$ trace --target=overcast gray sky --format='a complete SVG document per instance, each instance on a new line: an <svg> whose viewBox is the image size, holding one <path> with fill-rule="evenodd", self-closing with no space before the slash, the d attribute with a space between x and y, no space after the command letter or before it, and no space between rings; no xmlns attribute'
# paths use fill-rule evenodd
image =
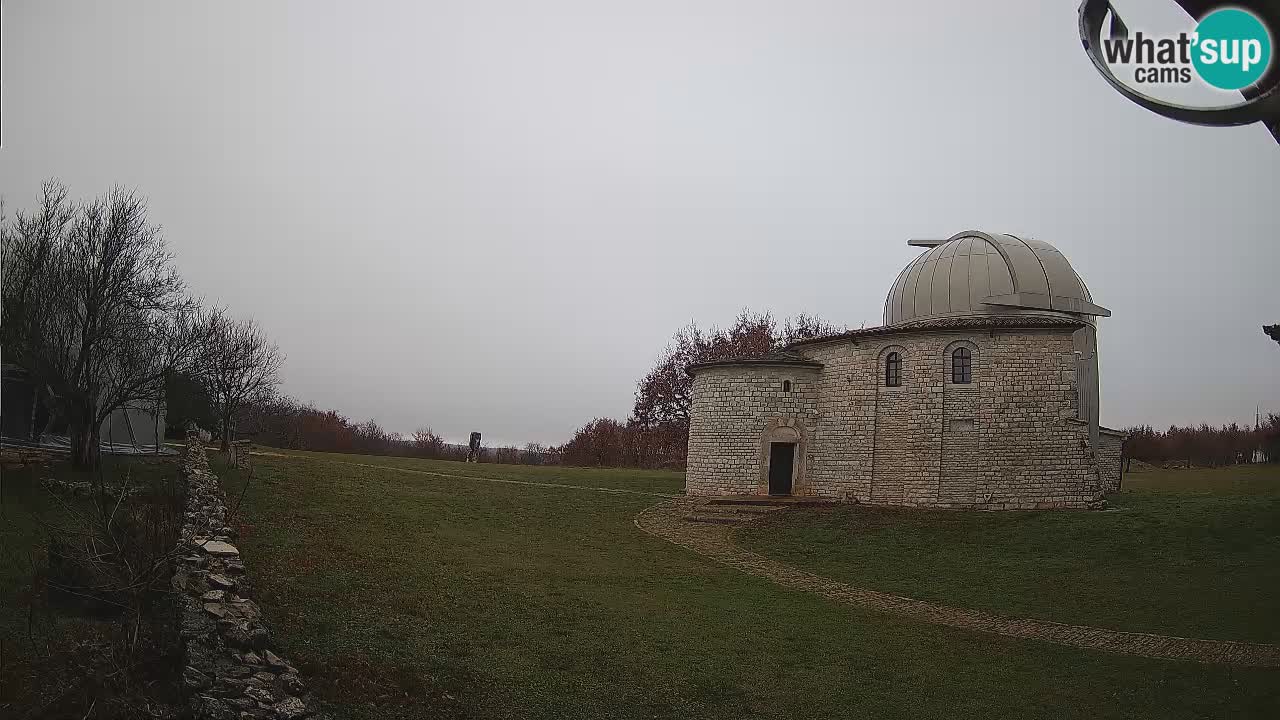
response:
<svg viewBox="0 0 1280 720"><path fill-rule="evenodd" d="M1122 99L1095 73L1076 36L1076 3L1009 0L976 8L947 0L914 3L613 1L358 3L81 3L7 0L3 3L1 192L10 209L31 206L41 180L56 175L82 197L121 183L142 190L194 292L262 322L287 354L285 392L407 434L424 423L456 441L477 428L490 443L561 442L592 416L626 416L639 378L676 328L686 323L727 324L744 305L784 315L805 311L854 327L879 324L885 292L916 252L904 241L976 228L1025 234L1057 244L1113 316L1100 324L1104 424L1252 421L1255 405L1280 411L1280 350L1259 328L1280 320L1280 149L1263 128L1200 129L1160 118ZM1157 23L1163 0L1128 0Z"/></svg>

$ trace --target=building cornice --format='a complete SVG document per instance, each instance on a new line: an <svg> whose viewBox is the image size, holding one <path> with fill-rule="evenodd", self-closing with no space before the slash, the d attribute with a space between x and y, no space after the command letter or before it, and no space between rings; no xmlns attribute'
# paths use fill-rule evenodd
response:
<svg viewBox="0 0 1280 720"><path fill-rule="evenodd" d="M816 370L820 370L823 366L822 362L815 361L796 354L783 351L771 353L764 356L753 358L728 358L691 364L685 370L691 376L700 370L716 367L783 367Z"/></svg>
<svg viewBox="0 0 1280 720"><path fill-rule="evenodd" d="M1074 330L1087 326L1085 322L1074 318L1048 315L1002 315L980 316L969 315L950 318L933 318L890 325L852 330L832 335L796 341L786 346L784 350L799 347L871 337L887 336L925 331L1008 330L1057 328Z"/></svg>

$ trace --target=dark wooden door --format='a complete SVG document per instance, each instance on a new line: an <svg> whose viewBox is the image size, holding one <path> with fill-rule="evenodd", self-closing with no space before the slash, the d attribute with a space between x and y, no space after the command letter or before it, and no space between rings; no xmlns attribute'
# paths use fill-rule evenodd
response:
<svg viewBox="0 0 1280 720"><path fill-rule="evenodd" d="M795 443L771 443L769 469L769 495L790 495L792 491L792 483Z"/></svg>

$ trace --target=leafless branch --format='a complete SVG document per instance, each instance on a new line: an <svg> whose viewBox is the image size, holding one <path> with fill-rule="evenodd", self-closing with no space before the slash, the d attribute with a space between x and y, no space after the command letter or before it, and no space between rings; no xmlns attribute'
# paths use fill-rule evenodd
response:
<svg viewBox="0 0 1280 720"><path fill-rule="evenodd" d="M73 443L73 460L78 467L96 467L101 422L116 409L153 400L173 373L190 367L201 344L194 317L199 304L187 296L158 227L148 223L146 201L135 192L118 187L86 202L72 202L66 187L53 180L45 182L37 208L0 220L0 261L5 269L0 310L0 338L8 357L28 371L40 386L52 389L53 401L67 420Z"/></svg>

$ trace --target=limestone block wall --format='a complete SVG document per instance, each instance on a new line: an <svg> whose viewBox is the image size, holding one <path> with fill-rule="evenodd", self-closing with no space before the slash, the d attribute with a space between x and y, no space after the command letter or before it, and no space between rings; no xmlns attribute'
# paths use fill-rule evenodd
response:
<svg viewBox="0 0 1280 720"><path fill-rule="evenodd" d="M931 499L935 505L947 507L971 507L982 501L979 491L979 470L987 461L987 447L978 417L987 408L982 401L982 374L974 374L977 385L957 385L949 382L949 367L944 360L944 369L942 414L937 423L941 433L938 444L939 466L938 493ZM980 369L984 354L973 351L975 369Z"/></svg>
<svg viewBox="0 0 1280 720"><path fill-rule="evenodd" d="M792 349L823 365L804 386L803 400L811 409L801 412L807 443L805 477L797 485L805 494L874 504L995 509L1091 507L1102 499L1098 468L1088 446L1088 428L1076 422L1078 398L1071 328L1010 331L912 331L834 341ZM761 433L771 415L797 411L758 402L758 395L742 394L754 382L769 384L783 376L743 367L701 369L695 376L687 486L689 494L750 493L759 474ZM951 383L951 351L966 346L973 357L973 383ZM884 359L890 351L902 356L902 387L884 387Z"/></svg>
<svg viewBox="0 0 1280 720"><path fill-rule="evenodd" d="M880 346L857 346L845 343L810 346L802 354L824 365L817 377L817 394L806 479L812 495L834 499L869 498L872 490L871 481L877 425L878 387L882 371L878 362ZM913 371L909 364L903 363L903 385L909 395L916 387L909 376Z"/></svg>
<svg viewBox="0 0 1280 720"><path fill-rule="evenodd" d="M1098 453L1098 462L1103 491L1108 494L1119 490L1122 479L1122 456L1123 444L1126 438L1124 434L1117 431L1104 428L1100 434L1100 445Z"/></svg>
<svg viewBox="0 0 1280 720"><path fill-rule="evenodd" d="M817 373L815 369L784 366L734 366L706 368L695 375L690 421L690 435L686 476L689 495L760 494L767 462L764 437L771 427L783 425L795 433L798 441L806 444L816 415ZM794 494L807 494L802 475L793 490ZM808 460L800 453L795 461L801 465ZM783 390L785 380L791 382L790 393Z"/></svg>
<svg viewBox="0 0 1280 720"><path fill-rule="evenodd" d="M1071 334L1051 331L1024 332L993 338L985 355L989 360L979 387L983 396L976 418L985 461L977 467L977 506L998 509L1030 509L1092 506L1102 499L1086 427L1076 422L1078 403L1076 361Z"/></svg>

